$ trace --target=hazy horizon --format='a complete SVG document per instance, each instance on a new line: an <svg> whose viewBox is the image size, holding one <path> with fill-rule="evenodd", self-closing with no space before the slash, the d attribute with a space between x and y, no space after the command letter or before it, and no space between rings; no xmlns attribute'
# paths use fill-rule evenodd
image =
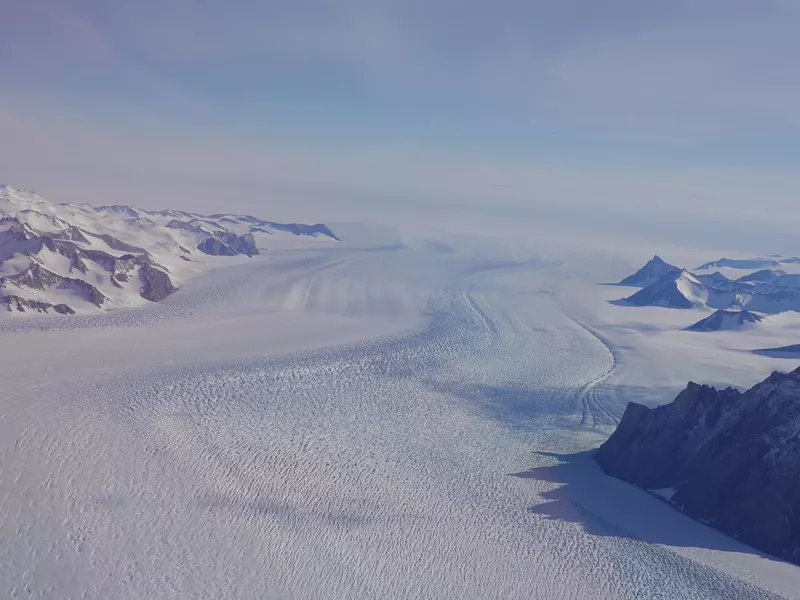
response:
<svg viewBox="0 0 800 600"><path fill-rule="evenodd" d="M0 102L0 129L6 142L0 150L0 181L34 190L57 202L126 203L147 207L260 212L277 219L402 222L410 213L443 222L451 215L474 220L538 221L617 235L627 227L670 240L686 233L684 222L713 218L732 231L713 243L738 240L749 227L763 234L764 251L787 251L797 219L789 210L796 204L800 85L793 76L793 58L799 51L800 4L789 0L680 2L644 7L632 0L618 0L599 7L580 2L423 3L419 2L238 2L235 9L194 6L179 0L113 5L98 1L66 2L43 0L14 4L2 9L8 27L0 43L4 94ZM750 238L743 249L757 251L763 240Z"/></svg>

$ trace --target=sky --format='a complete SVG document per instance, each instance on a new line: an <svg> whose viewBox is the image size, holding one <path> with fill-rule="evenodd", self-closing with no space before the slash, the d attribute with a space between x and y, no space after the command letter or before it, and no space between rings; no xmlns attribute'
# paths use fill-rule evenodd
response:
<svg viewBox="0 0 800 600"><path fill-rule="evenodd" d="M523 215L566 221L582 216L587 227L638 219L677 224L683 219L729 219L786 228L800 224L797 206L800 171L800 0L604 0L340 0L334 1L202 0L0 0L0 181L39 192L56 201L129 204L202 210L251 210L270 218L331 219L341 215L390 220L402 213L442 218L465 211L484 216Z"/></svg>

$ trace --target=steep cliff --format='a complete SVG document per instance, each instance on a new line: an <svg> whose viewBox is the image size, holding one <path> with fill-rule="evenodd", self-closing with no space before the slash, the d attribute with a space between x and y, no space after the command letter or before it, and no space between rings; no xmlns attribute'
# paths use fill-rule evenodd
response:
<svg viewBox="0 0 800 600"><path fill-rule="evenodd" d="M800 368L788 374L776 373L744 393L731 388L721 390L692 383L670 404L651 409L635 403L629 404L616 431L599 449L596 459L606 473L650 490L657 490L680 510L759 549L800 564Z"/></svg>

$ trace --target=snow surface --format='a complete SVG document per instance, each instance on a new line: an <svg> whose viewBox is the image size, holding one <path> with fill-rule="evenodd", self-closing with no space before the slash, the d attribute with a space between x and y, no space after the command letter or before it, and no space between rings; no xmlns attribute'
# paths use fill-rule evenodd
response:
<svg viewBox="0 0 800 600"><path fill-rule="evenodd" d="M661 488L655 489L648 490L653 494L657 496L662 498L668 502L670 502L677 490L674 488Z"/></svg>
<svg viewBox="0 0 800 600"><path fill-rule="evenodd" d="M652 404L667 401L690 379L747 385L761 379L781 361L744 352L745 347L768 347L800 329L800 315L779 315L749 336L699 336L682 330L706 311L611 306L616 289L593 284L614 272L618 262L510 245L498 239L390 236L380 242L371 229L368 244L306 245L272 251L192 280L162 303L104 313L2 320L0 354L5 374L0 402L0 596L11 598L457 598L728 599L798 597L800 569L763 555L684 516L656 498L601 473L590 453L607 437L629 399Z"/></svg>

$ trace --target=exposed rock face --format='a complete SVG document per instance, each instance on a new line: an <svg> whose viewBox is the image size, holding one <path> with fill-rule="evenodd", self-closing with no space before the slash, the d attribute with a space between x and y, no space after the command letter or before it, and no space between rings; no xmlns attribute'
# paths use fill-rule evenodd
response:
<svg viewBox="0 0 800 600"><path fill-rule="evenodd" d="M614 302L618 304L641 306L657 306L684 309L699 307L707 307L732 311L747 310L770 314L791 310L800 310L800 279L786 279L793 276L781 276L772 284L732 281L718 274L704 275L699 276L684 270L675 275L670 274L639 290L631 296ZM778 285L781 280L786 280L786 284L782 286Z"/></svg>
<svg viewBox="0 0 800 600"><path fill-rule="evenodd" d="M785 346L773 348L766 348L753 350L753 353L764 356L784 358L789 358L800 357L800 344L794 344Z"/></svg>
<svg viewBox="0 0 800 600"><path fill-rule="evenodd" d="M629 286L645 287L660 280L665 277L680 275L681 269L664 261L660 257L656 255L635 273L620 281L618 285Z"/></svg>
<svg viewBox="0 0 800 600"><path fill-rule="evenodd" d="M686 329L692 331L708 332L721 330L738 329L748 325L760 323L764 318L758 314L747 310L736 311L732 311L720 309L716 311L710 316L695 323Z"/></svg>
<svg viewBox="0 0 800 600"><path fill-rule="evenodd" d="M45 313L50 309L59 314L75 314L74 310L66 304L53 304L41 301L25 299L12 295L0 297L0 302L5 303L8 310L11 311L16 309L19 312L25 312L26 310L34 310Z"/></svg>
<svg viewBox="0 0 800 600"><path fill-rule="evenodd" d="M56 274L34 263L32 266L16 275L0 278L0 286L4 289L24 288L44 291L49 288L68 289L72 290L99 308L105 302L106 298L98 289L84 280L65 277Z"/></svg>
<svg viewBox="0 0 800 600"><path fill-rule="evenodd" d="M714 268L722 268L726 267L736 269L742 269L749 270L754 269L777 268L780 266L780 262L768 257L763 258L745 259L738 259L722 258L718 260L709 262L699 266L696 270L702 270Z"/></svg>
<svg viewBox="0 0 800 600"><path fill-rule="evenodd" d="M704 305L708 300L709 295L707 286L701 282L692 274L687 271L683 270L665 276L625 299L628 304L639 306L659 306L671 308L680 308L684 309ZM734 295L726 292L724 302L729 303L733 300ZM715 291L715 296L723 293Z"/></svg>
<svg viewBox="0 0 800 600"><path fill-rule="evenodd" d="M599 449L596 459L606 473L650 490L670 488L675 490L670 501L680 510L759 549L800 565L800 373L800 369L788 374L775 373L743 394L732 388L720 390L692 383L670 404L651 409L635 403L629 404L616 431Z"/></svg>
<svg viewBox="0 0 800 600"><path fill-rule="evenodd" d="M325 225L320 223L311 225L293 223L291 224L284 224L267 221L261 221L258 225L263 225L275 230L286 231L298 236L305 235L316 236L320 235L332 238L337 241L342 241Z"/></svg>
<svg viewBox="0 0 800 600"><path fill-rule="evenodd" d="M777 269L762 269L736 279L737 282L744 283L752 282L753 283L773 283L780 278L786 275L785 271Z"/></svg>
<svg viewBox="0 0 800 600"><path fill-rule="evenodd" d="M169 277L165 272L158 269L148 262L142 264L139 274L142 284L141 296L150 301L157 302L162 300L171 294L176 290Z"/></svg>
<svg viewBox="0 0 800 600"><path fill-rule="evenodd" d="M258 255L256 238L264 235L326 237L338 239L325 225L278 224L247 215L223 214L219 218L177 210L151 211L123 205L93 207L87 204L54 204L31 192L0 184L0 304L15 312L39 311L69 313L86 310L142 306L148 301L159 302L177 289L174 282L196 275L200 269L184 269L184 262L197 262L199 267L214 262L207 257L192 258L201 253L220 256Z"/></svg>
<svg viewBox="0 0 800 600"><path fill-rule="evenodd" d="M215 232L212 236L199 243L197 249L206 254L218 256L233 256L241 254L249 256L257 255L258 252L253 235L249 233L242 235L238 235L231 232Z"/></svg>

